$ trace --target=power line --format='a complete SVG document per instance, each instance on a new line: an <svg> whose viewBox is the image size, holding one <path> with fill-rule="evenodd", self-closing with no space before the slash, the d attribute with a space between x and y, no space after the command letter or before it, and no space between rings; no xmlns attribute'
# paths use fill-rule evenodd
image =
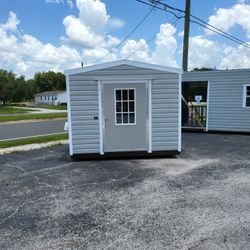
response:
<svg viewBox="0 0 250 250"><path fill-rule="evenodd" d="M110 49L110 51L105 55L101 58L95 61L94 63L95 63L102 60L112 53L113 50L119 48L133 33L139 28L152 12L154 10L155 6L156 5L151 5L152 8L146 13L146 14L132 30L124 37L122 41L117 44L117 45Z"/></svg>
<svg viewBox="0 0 250 250"><path fill-rule="evenodd" d="M195 16L191 14L190 16L194 19L197 19L195 20L190 20L193 22L207 29L224 37L230 40L247 48L250 48L250 45L244 41L212 25L211 25L198 17ZM177 11L180 13L184 13L185 15L185 11L178 8L176 8L157 0L149 0L149 1L158 5L156 8L166 12L168 12L176 16L179 16L174 12L173 14L173 11ZM149 6L152 6L152 4L144 1L142 0L135 0ZM164 6L162 7L158 6L160 5ZM182 18L181 16L178 17ZM170 8L171 10L171 11L169 10Z"/></svg>
<svg viewBox="0 0 250 250"><path fill-rule="evenodd" d="M153 3L152 4L146 2L142 0L135 0L149 6L153 6L155 7L153 8L158 9L169 12L170 13L176 17L177 18L182 18L185 16L179 16L174 12L167 9L169 8L159 1L155 0L151 0L149 1ZM161 8L158 6L156 4L161 4L165 6L165 8ZM153 4L154 2L155 4L154 6Z"/></svg>
<svg viewBox="0 0 250 250"><path fill-rule="evenodd" d="M228 36L233 39L238 41L238 42L246 44L248 47L248 44L244 41L226 32L225 32L222 30L206 22L200 18L194 15L190 14L191 17L206 25L207 26L208 26L225 35ZM171 6L164 3L167 7L173 9L171 10L176 10L182 13L185 13L185 11ZM164 4L158 0L153 1L156 2L158 4ZM208 29L207 27L201 26L203 27ZM218 34L219 33L215 32L216 33Z"/></svg>
<svg viewBox="0 0 250 250"><path fill-rule="evenodd" d="M158 30L150 39L146 41L146 44L145 44L141 47L135 50L126 57L124 58L126 59L130 58L132 56L138 51L143 48L148 44L149 44L156 39L156 37L158 33ZM168 19L170 24L173 24L171 25L176 26L178 21L181 19L179 18L174 18L175 20L170 21L168 17Z"/></svg>
<svg viewBox="0 0 250 250"><path fill-rule="evenodd" d="M146 44L145 44L141 47L135 50L126 57L124 58L126 59L130 58L132 56L138 51L141 49L142 49L147 45L149 44L156 39L156 36L158 32L154 34L150 39L146 41Z"/></svg>
<svg viewBox="0 0 250 250"><path fill-rule="evenodd" d="M206 26L196 21L191 19L190 22L197 24L209 30L222 36L232 41L248 48L250 48L250 47L247 43L245 44L238 42L235 40L221 33Z"/></svg>
<svg viewBox="0 0 250 250"><path fill-rule="evenodd" d="M216 30L216 31L211 30L214 32L218 34L220 33L220 35L224 34L224 35L229 37L239 42L240 43L242 43L248 46L249 48L249 45L244 41L228 33L223 31L224 30L219 29L212 25L206 22L199 18L192 15L189 15L193 18L206 25L202 26L200 23L199 25L203 27L205 26L206 29L210 29L207 26L211 27L212 29ZM218 32L216 32L217 30Z"/></svg>

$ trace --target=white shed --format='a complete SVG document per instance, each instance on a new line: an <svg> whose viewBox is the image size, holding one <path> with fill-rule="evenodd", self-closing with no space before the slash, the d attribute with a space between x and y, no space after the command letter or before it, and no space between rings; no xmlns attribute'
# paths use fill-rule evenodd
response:
<svg viewBox="0 0 250 250"><path fill-rule="evenodd" d="M45 91L47 92L43 92L36 94L35 95L35 104L40 105L54 105L67 104L67 96L66 91Z"/></svg>
<svg viewBox="0 0 250 250"><path fill-rule="evenodd" d="M177 153L181 151L181 78L182 70L178 68L174 68L157 65L126 60L117 61L65 71L67 84L68 106L69 140L70 155L74 158L105 158L118 156L123 157L159 156L163 156Z"/></svg>

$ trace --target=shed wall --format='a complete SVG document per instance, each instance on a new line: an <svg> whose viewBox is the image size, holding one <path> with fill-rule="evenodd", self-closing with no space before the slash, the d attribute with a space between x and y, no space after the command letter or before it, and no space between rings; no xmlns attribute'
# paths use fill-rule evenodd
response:
<svg viewBox="0 0 250 250"><path fill-rule="evenodd" d="M83 79L79 80L75 80L69 75L70 95L71 120L72 136L72 146L74 154L87 153L99 153L99 120L94 120L94 116L99 116L98 109L98 85L97 81L87 81Z"/></svg>
<svg viewBox="0 0 250 250"><path fill-rule="evenodd" d="M244 84L250 83L250 70L226 70L224 71L218 71L196 72L188 72L183 74L182 81L209 81L210 83L209 103L208 126L208 130L223 131L250 132L250 108L243 108L243 92Z"/></svg>
<svg viewBox="0 0 250 250"><path fill-rule="evenodd" d="M164 79L153 80L152 85L152 151L171 150L177 150L178 146L178 111L179 113L178 104L179 91L178 86L178 74L171 74L170 75L166 75Z"/></svg>

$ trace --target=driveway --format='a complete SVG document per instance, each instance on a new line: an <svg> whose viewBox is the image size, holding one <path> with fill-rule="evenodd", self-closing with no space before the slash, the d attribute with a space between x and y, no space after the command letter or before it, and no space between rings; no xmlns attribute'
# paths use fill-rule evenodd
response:
<svg viewBox="0 0 250 250"><path fill-rule="evenodd" d="M184 249L250 249L250 137L235 135L193 134L183 134L183 153L177 158L133 160L92 161L76 162L69 159L67 146L58 146L25 152L11 154L0 157L0 249Z"/></svg>
<svg viewBox="0 0 250 250"><path fill-rule="evenodd" d="M61 133L65 132L64 129L64 125L67 119L66 118L64 119L56 119L44 121L34 122L35 121L21 123L5 124L4 123L0 124L0 140L14 139L33 136L51 134L57 133Z"/></svg>

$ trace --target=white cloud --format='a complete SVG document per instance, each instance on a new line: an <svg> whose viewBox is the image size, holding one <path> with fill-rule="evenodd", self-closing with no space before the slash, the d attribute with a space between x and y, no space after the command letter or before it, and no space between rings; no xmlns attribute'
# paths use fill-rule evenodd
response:
<svg viewBox="0 0 250 250"><path fill-rule="evenodd" d="M101 47L98 47L94 49L88 49L83 51L83 56L84 64L89 64L101 59L101 62L112 61L117 59L116 51L110 53L109 50L106 49Z"/></svg>
<svg viewBox="0 0 250 250"><path fill-rule="evenodd" d="M193 69L195 67L216 67L220 69L233 68L250 68L250 50L247 48L241 45L230 46L224 43L220 42L216 42L207 36L200 35L198 36L190 37L189 58L189 69ZM250 12L250 6L247 1L241 0L236 3L236 4L229 8L220 8L215 11L215 14L209 17L209 24L210 24L226 32L229 32L231 28L237 25L241 26L243 30L245 30L247 38L250 38L250 24L249 20ZM206 30L206 35L215 34Z"/></svg>
<svg viewBox="0 0 250 250"><path fill-rule="evenodd" d="M191 70L196 67L208 67L213 68L215 67L219 69L242 68L250 68L250 50L247 48L241 45L234 47L222 43L218 43L207 38L203 36L196 36L190 38L189 63L189 69Z"/></svg>
<svg viewBox="0 0 250 250"><path fill-rule="evenodd" d="M64 45L56 47L49 43L45 44L40 41L36 38L29 34L19 35L18 28L19 21L14 13L10 12L8 21L4 24L0 24L0 34L1 38L0 43L0 67L8 70L12 70L18 74L24 74L29 78L33 76L36 71L47 70L63 71L64 69L77 67L80 63L81 57L76 49L73 49Z"/></svg>
<svg viewBox="0 0 250 250"><path fill-rule="evenodd" d="M167 23L161 25L159 33L156 36L155 49L151 54L149 46L145 40L141 39L137 41L131 39L126 42L120 50L120 54L121 58L126 58L134 60L146 62L172 66L176 67L177 65L175 58L174 58L177 47L177 42L175 36L176 30L171 24Z"/></svg>
<svg viewBox="0 0 250 250"><path fill-rule="evenodd" d="M105 4L99 0L76 0L76 6L79 11L79 15L77 16L70 15L65 17L63 21L65 28L66 37L63 37L62 40L68 44L76 45L81 47L84 49L93 49L97 47L111 47L119 43L119 39L107 34L107 29L120 28L124 26L125 22L119 18L113 18L108 15Z"/></svg>
<svg viewBox="0 0 250 250"><path fill-rule="evenodd" d="M177 42L175 37L176 29L175 27L168 23L160 25L160 31L157 35L156 42L156 48L152 59L154 63L177 67L177 64L175 58L174 59L177 48Z"/></svg>
<svg viewBox="0 0 250 250"><path fill-rule="evenodd" d="M119 18L115 17L111 17L108 22L108 26L112 29L113 28L120 28L124 27L125 23L125 21Z"/></svg>
<svg viewBox="0 0 250 250"><path fill-rule="evenodd" d="M206 38L202 36L193 36L195 37L190 37L189 44L189 69L192 69L196 67L208 67L213 68L219 65L221 59L222 53L222 46L221 46L213 41Z"/></svg>
<svg viewBox="0 0 250 250"><path fill-rule="evenodd" d="M107 13L106 9L106 5L99 0L76 0L76 5L79 10L79 19L82 23L84 25L88 27L93 31L99 33L103 32L106 25L110 17Z"/></svg>
<svg viewBox="0 0 250 250"><path fill-rule="evenodd" d="M149 47L147 43L144 39L140 39L138 42L134 40L130 39L125 43L121 49L120 54L121 58L127 58L133 60L148 62L152 61L151 60L149 53Z"/></svg>
<svg viewBox="0 0 250 250"><path fill-rule="evenodd" d="M71 15L64 18L63 23L65 27L65 31L67 36L64 40L71 44L80 46L84 48L94 48L104 42L105 32L105 28L109 19L109 15L107 15L106 7L104 3L103 3L98 0L95 1L91 0L77 0L76 5L79 11L79 16L77 17Z"/></svg>
<svg viewBox="0 0 250 250"><path fill-rule="evenodd" d="M6 24L2 25L2 28L5 30L13 31L13 32L17 31L17 26L18 26L20 22L17 18L16 14L15 13L11 11L10 13L9 11L9 16L8 20Z"/></svg>
<svg viewBox="0 0 250 250"><path fill-rule="evenodd" d="M246 33L247 37L250 38L250 24L249 20L250 14L250 6L248 3L247 5L245 1L240 1L234 5L230 8L226 9L227 8L220 8L216 10L215 14L209 17L209 24L214 26L226 32L236 25L240 25ZM211 34L211 31L207 31L208 34Z"/></svg>
<svg viewBox="0 0 250 250"><path fill-rule="evenodd" d="M73 0L46 0L46 3L61 4L65 4L65 3L71 8L73 8L74 7Z"/></svg>
<svg viewBox="0 0 250 250"><path fill-rule="evenodd" d="M63 21L64 27L65 25L65 30L67 37L68 38L64 38L64 40L71 44L81 46L85 48L93 48L98 45L104 42L103 35L101 34L96 33L95 31L91 30L89 26L84 25L79 18L75 18L74 16L67 16Z"/></svg>
<svg viewBox="0 0 250 250"><path fill-rule="evenodd" d="M107 35L107 39L106 40L104 45L103 43L104 47L112 47L118 45L120 42L121 41L117 38L110 35Z"/></svg>
<svg viewBox="0 0 250 250"><path fill-rule="evenodd" d="M221 59L219 66L221 68L250 68L250 50L247 48L240 45L241 46L235 47L237 48L229 47L225 48L223 51L223 55L224 55Z"/></svg>

